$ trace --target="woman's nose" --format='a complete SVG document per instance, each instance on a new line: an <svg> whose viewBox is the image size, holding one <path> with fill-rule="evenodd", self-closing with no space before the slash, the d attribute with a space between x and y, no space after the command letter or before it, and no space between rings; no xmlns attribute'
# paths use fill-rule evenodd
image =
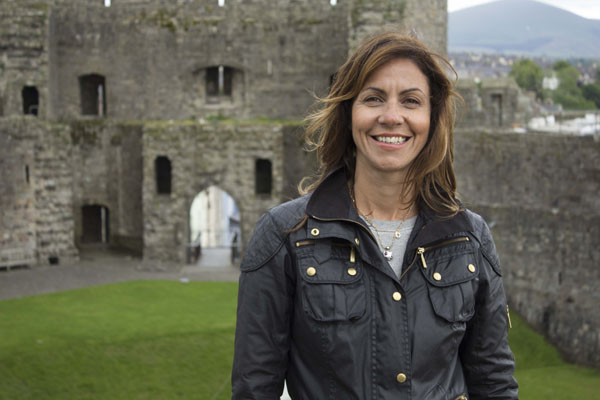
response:
<svg viewBox="0 0 600 400"><path fill-rule="evenodd" d="M401 124L405 121L405 117L402 109L399 105L393 104L387 104L382 110L381 114L378 118L378 123L385 125L396 125Z"/></svg>

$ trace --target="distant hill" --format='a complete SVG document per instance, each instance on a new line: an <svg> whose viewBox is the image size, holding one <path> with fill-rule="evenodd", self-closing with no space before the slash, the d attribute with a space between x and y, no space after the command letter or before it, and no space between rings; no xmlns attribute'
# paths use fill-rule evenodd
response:
<svg viewBox="0 0 600 400"><path fill-rule="evenodd" d="M531 55L543 55L567 58L571 57L600 58L600 20L584 18L556 7L530 0L501 0L449 13L449 52L472 51L512 53Z"/></svg>

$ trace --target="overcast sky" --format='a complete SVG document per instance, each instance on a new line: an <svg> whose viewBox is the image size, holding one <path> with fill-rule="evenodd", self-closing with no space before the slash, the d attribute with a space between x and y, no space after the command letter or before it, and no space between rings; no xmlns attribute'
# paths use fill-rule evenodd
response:
<svg viewBox="0 0 600 400"><path fill-rule="evenodd" d="M556 7L562 8L586 18L600 19L600 0L535 0L540 2L549 4ZM450 12L455 11L460 9L497 0L448 0L448 11Z"/></svg>

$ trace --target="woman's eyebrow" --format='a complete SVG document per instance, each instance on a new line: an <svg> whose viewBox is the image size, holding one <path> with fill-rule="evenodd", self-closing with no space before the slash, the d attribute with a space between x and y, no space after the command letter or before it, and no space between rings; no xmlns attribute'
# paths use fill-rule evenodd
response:
<svg viewBox="0 0 600 400"><path fill-rule="evenodd" d="M425 95L424 91L422 89L415 87L416 88L412 88L406 89L404 90L399 93L401 95L405 95L404 94L416 91L423 93ZM360 92L364 92L370 90L383 94L387 94L386 93L383 89L375 87L368 87L364 89Z"/></svg>

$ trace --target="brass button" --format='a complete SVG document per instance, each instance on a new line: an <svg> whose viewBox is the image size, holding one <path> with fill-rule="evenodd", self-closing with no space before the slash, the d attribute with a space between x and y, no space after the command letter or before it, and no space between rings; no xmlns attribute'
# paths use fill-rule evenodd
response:
<svg viewBox="0 0 600 400"><path fill-rule="evenodd" d="M407 379L406 375L402 373L399 373L397 376L397 381L400 383L404 383Z"/></svg>
<svg viewBox="0 0 600 400"><path fill-rule="evenodd" d="M315 268L313 267L309 267L308 269L307 267L306 273L307 275L312 277L312 276L316 275L316 271L317 272Z"/></svg>
<svg viewBox="0 0 600 400"><path fill-rule="evenodd" d="M319 229L315 228L314 227L311 231L311 235L314 236L318 236L320 232Z"/></svg>
<svg viewBox="0 0 600 400"><path fill-rule="evenodd" d="M433 274L433 278L437 281L440 281L442 278L441 274L440 274L436 272L436 273Z"/></svg>
<svg viewBox="0 0 600 400"><path fill-rule="evenodd" d="M348 267L347 273L351 276L355 276L357 274L357 270L355 268L351 267L349 269Z"/></svg>
<svg viewBox="0 0 600 400"><path fill-rule="evenodd" d="M401 293L399 292L394 292L392 296L395 301L400 301L402 297Z"/></svg>
<svg viewBox="0 0 600 400"><path fill-rule="evenodd" d="M473 264L469 264L468 266L468 270L472 273L474 273L476 270L475 266Z"/></svg>
<svg viewBox="0 0 600 400"><path fill-rule="evenodd" d="M468 400L466 396L464 394L459 396L454 400Z"/></svg>
<svg viewBox="0 0 600 400"><path fill-rule="evenodd" d="M360 242L358 238L355 238L354 240L357 246L359 246Z"/></svg>

